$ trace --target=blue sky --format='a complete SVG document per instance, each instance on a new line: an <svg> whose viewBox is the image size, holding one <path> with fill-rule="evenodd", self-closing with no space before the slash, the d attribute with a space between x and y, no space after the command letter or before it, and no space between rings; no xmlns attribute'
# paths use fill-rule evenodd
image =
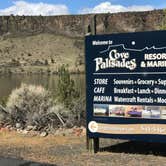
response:
<svg viewBox="0 0 166 166"><path fill-rule="evenodd" d="M152 9L165 8L166 6L166 0L2 0L0 4L0 15L16 14L21 15L22 13L26 15L37 15L41 12L42 15L50 15L69 14L79 14L107 12L114 13L114 12L137 11L154 10ZM49 11L43 11L45 10L43 9L47 10Z"/></svg>

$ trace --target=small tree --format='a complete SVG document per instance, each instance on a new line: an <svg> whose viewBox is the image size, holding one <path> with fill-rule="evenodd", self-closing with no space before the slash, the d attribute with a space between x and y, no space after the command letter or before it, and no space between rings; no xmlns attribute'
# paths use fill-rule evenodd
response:
<svg viewBox="0 0 166 166"><path fill-rule="evenodd" d="M73 100L79 97L79 93L77 89L75 88L75 84L73 79L71 79L70 74L68 68L68 66L63 65L59 68L58 73L59 78L58 83L58 98L60 102L64 104L67 108L69 108L73 105L71 105L72 101Z"/></svg>

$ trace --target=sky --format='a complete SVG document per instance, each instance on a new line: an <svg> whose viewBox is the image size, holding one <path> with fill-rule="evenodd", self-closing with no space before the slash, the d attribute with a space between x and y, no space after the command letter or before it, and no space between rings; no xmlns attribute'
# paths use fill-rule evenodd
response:
<svg viewBox="0 0 166 166"><path fill-rule="evenodd" d="M115 13L119 12L136 11L145 11L157 9L161 9L166 8L166 0L2 0L0 3L0 15L12 15L10 14L17 15L41 15L45 16L52 15L59 15L78 14L99 13Z"/></svg>

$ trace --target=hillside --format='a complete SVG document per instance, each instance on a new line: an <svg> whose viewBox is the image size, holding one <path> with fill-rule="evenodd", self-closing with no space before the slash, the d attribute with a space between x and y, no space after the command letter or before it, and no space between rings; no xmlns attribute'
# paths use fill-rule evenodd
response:
<svg viewBox="0 0 166 166"><path fill-rule="evenodd" d="M23 72L30 73L56 73L60 65L65 64L69 64L69 68L71 72L76 72L74 71L80 72L84 70L84 64L82 52L83 52L83 41L79 39L70 38L68 37L44 33L35 35L22 37L10 37L5 39L1 38L0 45L0 69L1 73L25 73Z"/></svg>
<svg viewBox="0 0 166 166"><path fill-rule="evenodd" d="M0 16L0 73L56 73L59 65L63 64L68 64L70 71L76 73L80 72L84 72L84 35L88 33L95 34L106 34L124 32L128 32L145 31L165 29L166 21L166 14L165 10L154 10L156 11L142 12L134 12L111 14L83 15L55 16L46 16L48 17L40 16Z"/></svg>

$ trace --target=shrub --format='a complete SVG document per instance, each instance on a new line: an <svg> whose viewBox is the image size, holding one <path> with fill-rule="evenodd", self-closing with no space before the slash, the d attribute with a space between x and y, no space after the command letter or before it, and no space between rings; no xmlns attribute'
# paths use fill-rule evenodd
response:
<svg viewBox="0 0 166 166"><path fill-rule="evenodd" d="M85 97L81 97L76 100L72 101L72 108L68 114L67 123L67 124L69 127L78 126L85 126L86 124L86 113L85 109L86 111L85 105L86 107L86 102Z"/></svg>
<svg viewBox="0 0 166 166"><path fill-rule="evenodd" d="M21 124L21 127L25 128L29 125L36 126L36 130L53 131L58 128L64 126L68 127L72 127L75 125L85 125L85 98L78 98L74 89L73 82L69 83L71 81L69 76L68 76L63 80L61 77L61 87L62 93L64 93L67 95L61 96L64 100L68 107L64 106L64 103L58 104L54 101L52 97L50 92L41 86L22 84L20 88L13 90L7 101L6 106L6 114L8 115L7 122L12 125L16 126L17 122ZM65 83L67 77L68 81L66 82ZM72 90L72 94L70 91L68 90ZM62 89L64 88L69 88L67 89ZM61 92L60 90L59 93ZM67 98L64 97L69 97Z"/></svg>
<svg viewBox="0 0 166 166"><path fill-rule="evenodd" d="M7 97L6 96L1 98L0 99L0 105L3 105L1 106L6 107Z"/></svg>
<svg viewBox="0 0 166 166"><path fill-rule="evenodd" d="M47 66L49 64L47 59L45 59L44 64L45 65Z"/></svg>
<svg viewBox="0 0 166 166"><path fill-rule="evenodd" d="M5 124L8 120L8 113L7 113L5 108L4 107L0 105L0 125L1 125Z"/></svg>
<svg viewBox="0 0 166 166"><path fill-rule="evenodd" d="M58 96L59 102L63 103L67 108L71 109L72 105L71 105L73 100L78 99L80 95L78 91L75 86L74 80L72 79L71 79L69 71L67 67L68 66L63 65L59 68L58 73Z"/></svg>
<svg viewBox="0 0 166 166"><path fill-rule="evenodd" d="M41 86L37 86L33 85L22 84L20 88L13 90L7 102L7 109L9 113L11 116L12 123L14 123L14 124L18 122L25 126L28 125L36 125L39 127L45 127L50 124L49 123L49 122L43 125L42 121L43 117L44 117L49 114L54 106L54 103L51 97L50 92L45 89ZM41 122L43 126L38 126L41 125Z"/></svg>

